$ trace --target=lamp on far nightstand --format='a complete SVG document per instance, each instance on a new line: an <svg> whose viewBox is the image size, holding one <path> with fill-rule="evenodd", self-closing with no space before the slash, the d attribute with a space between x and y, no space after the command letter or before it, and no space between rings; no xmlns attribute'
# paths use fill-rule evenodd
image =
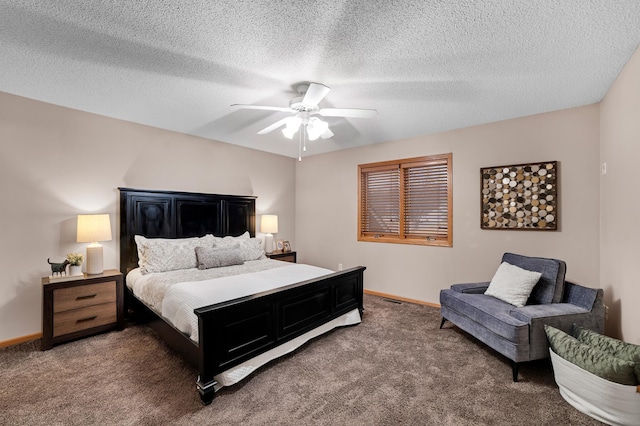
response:
<svg viewBox="0 0 640 426"><path fill-rule="evenodd" d="M103 247L99 242L112 240L112 236L109 215L107 214L92 214L90 215L78 215L77 220L77 242L86 242L91 243L87 246L86 253L86 274L100 274L104 271L103 264Z"/></svg>
<svg viewBox="0 0 640 426"><path fill-rule="evenodd" d="M262 215L261 219L260 230L261 232L266 234L265 237L265 253L273 253L273 233L278 233L278 219L277 215Z"/></svg>

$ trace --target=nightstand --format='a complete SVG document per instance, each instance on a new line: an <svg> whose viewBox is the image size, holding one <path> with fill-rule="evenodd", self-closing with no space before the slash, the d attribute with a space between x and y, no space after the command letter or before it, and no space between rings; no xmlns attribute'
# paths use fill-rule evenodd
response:
<svg viewBox="0 0 640 426"><path fill-rule="evenodd" d="M114 329L122 330L124 325L124 297L123 274L117 270L106 270L101 274L89 275L85 274L84 278L68 281L56 281L50 282L49 277L42 277L43 295L43 325L42 350L50 349L56 344Z"/></svg>
<svg viewBox="0 0 640 426"><path fill-rule="evenodd" d="M268 257L275 260L284 261L293 263L297 263L297 253L294 251L290 252L275 252L265 255Z"/></svg>

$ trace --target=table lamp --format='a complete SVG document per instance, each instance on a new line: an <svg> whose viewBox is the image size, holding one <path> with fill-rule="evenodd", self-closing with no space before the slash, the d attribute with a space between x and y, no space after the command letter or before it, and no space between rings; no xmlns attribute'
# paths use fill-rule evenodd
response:
<svg viewBox="0 0 640 426"><path fill-rule="evenodd" d="M260 228L261 232L266 234L265 237L265 253L273 253L273 233L278 233L278 219L277 215L262 215Z"/></svg>
<svg viewBox="0 0 640 426"><path fill-rule="evenodd" d="M104 271L103 264L103 247L99 242L112 240L112 236L110 224L109 214L92 214L90 215L78 215L77 220L77 242L86 242L91 243L87 246L86 253L86 274L100 274Z"/></svg>

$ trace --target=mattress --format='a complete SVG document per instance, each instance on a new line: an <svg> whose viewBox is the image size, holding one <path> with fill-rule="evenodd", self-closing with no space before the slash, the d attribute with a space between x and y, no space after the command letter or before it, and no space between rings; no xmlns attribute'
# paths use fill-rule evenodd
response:
<svg viewBox="0 0 640 426"><path fill-rule="evenodd" d="M189 336L193 341L198 342L198 322L194 309L219 303L286 286L333 273L331 270L310 265L285 262L267 259L247 262L243 265L199 270L195 268L169 272L145 274L129 273L127 277L127 285L133 290L133 294L170 322L179 330Z"/></svg>
<svg viewBox="0 0 640 426"><path fill-rule="evenodd" d="M225 267L200 270L196 268L176 270L158 273L154 273L142 274L141 268L135 268L128 273L126 279L126 283L129 289L131 289L135 296L158 314L161 314L163 298L168 288L178 283L207 280L262 271L266 270L286 267L288 263L269 259L261 259L263 260L248 261L243 264Z"/></svg>

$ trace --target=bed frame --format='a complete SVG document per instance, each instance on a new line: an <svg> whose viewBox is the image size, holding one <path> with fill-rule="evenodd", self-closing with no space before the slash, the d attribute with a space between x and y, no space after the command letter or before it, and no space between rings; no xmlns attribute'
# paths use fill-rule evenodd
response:
<svg viewBox="0 0 640 426"><path fill-rule="evenodd" d="M151 327L173 348L199 371L196 386L203 404L212 403L217 385L214 376L280 345L357 308L363 313L363 273L366 267L356 267L315 279L225 302L195 309L198 318L199 344L195 342L128 292L126 299L128 311L140 318L147 318ZM255 197L120 188L120 269L125 274L138 265L137 250L133 235L142 235L149 238L181 238L213 234L217 236L240 235L247 231L255 237Z"/></svg>

